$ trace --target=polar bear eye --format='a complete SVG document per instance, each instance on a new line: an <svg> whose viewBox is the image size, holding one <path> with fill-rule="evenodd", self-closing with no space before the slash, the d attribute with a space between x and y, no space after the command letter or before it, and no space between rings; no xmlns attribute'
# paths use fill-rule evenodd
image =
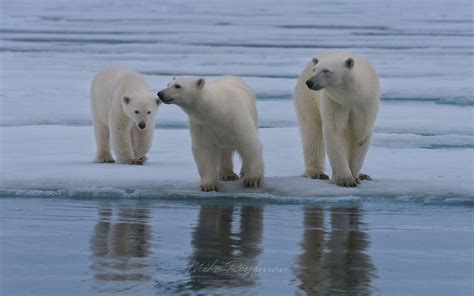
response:
<svg viewBox="0 0 474 296"><path fill-rule="evenodd" d="M178 84L176 84L175 87L176 88L178 89L182 87Z"/></svg>
<svg viewBox="0 0 474 296"><path fill-rule="evenodd" d="M139 111L137 110L133 111L136 113L134 114L139 114Z"/></svg>
<svg viewBox="0 0 474 296"><path fill-rule="evenodd" d="M328 73L331 71L328 69L323 69L322 73L323 72L324 73Z"/></svg>
<svg viewBox="0 0 474 296"><path fill-rule="evenodd" d="M151 114L151 111L148 111L147 114Z"/></svg>

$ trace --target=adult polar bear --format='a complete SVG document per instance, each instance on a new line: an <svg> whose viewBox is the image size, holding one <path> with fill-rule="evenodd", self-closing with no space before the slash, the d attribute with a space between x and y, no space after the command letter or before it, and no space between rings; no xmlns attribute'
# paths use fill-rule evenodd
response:
<svg viewBox="0 0 474 296"><path fill-rule="evenodd" d="M314 59L307 64L299 78L295 90L294 100L302 138L305 164L305 176L315 179L328 179L324 172L325 154L326 149L332 168L332 179L338 186L355 187L361 179L370 180L369 176L360 173L372 136L380 98L379 84L377 74L368 61L348 53L333 52Z"/></svg>
<svg viewBox="0 0 474 296"><path fill-rule="evenodd" d="M207 82L203 79L187 76L176 78L168 84L167 88L161 90L158 95L164 104L176 104L188 115L192 142L192 149L201 179L201 190L206 191L218 191L218 179L225 180L235 180L239 177L234 173L232 160L234 151L237 151L243 160L241 174L244 178L243 183L245 187L260 187L263 182L264 167L262 153L262 147L258 133L258 118L257 114L255 96L247 84L237 77L226 76Z"/></svg>
<svg viewBox="0 0 474 296"><path fill-rule="evenodd" d="M97 73L92 83L91 92L91 103L97 148L96 161L102 163L109 163L114 162L111 152L111 148L120 163L140 165L146 160L146 154L151 147L155 126L155 115L160 101L154 94L144 79L141 75L128 69L116 66Z"/></svg>

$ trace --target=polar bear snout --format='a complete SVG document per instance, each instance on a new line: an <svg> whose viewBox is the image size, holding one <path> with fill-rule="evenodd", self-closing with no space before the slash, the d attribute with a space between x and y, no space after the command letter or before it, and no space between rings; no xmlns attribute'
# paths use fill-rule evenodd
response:
<svg viewBox="0 0 474 296"><path fill-rule="evenodd" d="M139 128L141 129L145 129L146 127L146 125L144 121L140 121L138 125Z"/></svg>
<svg viewBox="0 0 474 296"><path fill-rule="evenodd" d="M321 90L323 87L324 86L320 83L316 82L315 84L311 78L309 79L305 82L305 83L308 88L315 91Z"/></svg>
<svg viewBox="0 0 474 296"><path fill-rule="evenodd" d="M162 90L163 91L159 91L157 94L159 98L163 103L168 104L172 104L170 103L174 100L171 98L167 98L165 95L164 91Z"/></svg>

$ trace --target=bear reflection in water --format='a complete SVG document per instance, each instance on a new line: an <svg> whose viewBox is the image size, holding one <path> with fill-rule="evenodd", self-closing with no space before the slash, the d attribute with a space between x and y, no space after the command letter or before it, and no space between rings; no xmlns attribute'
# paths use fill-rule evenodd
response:
<svg viewBox="0 0 474 296"><path fill-rule="evenodd" d="M309 206L304 209L304 232L301 244L302 252L297 261L296 275L299 281L298 288L308 295L371 295L371 283L376 274L374 266L369 256L365 252L369 244L367 233L362 231L363 225L360 212L358 207L340 208L331 208L329 220L331 228L325 227L324 218L324 212L322 208Z"/></svg>
<svg viewBox="0 0 474 296"><path fill-rule="evenodd" d="M240 223L238 230L233 230L234 214L239 211L232 206L201 206L198 224L192 235L192 244L194 248L194 253L189 259L187 270L190 275L189 287L194 290L210 287L226 287L254 285L256 278L255 268L257 256L262 252L261 245L263 229L263 206L243 206L239 208Z"/></svg>
<svg viewBox="0 0 474 296"><path fill-rule="evenodd" d="M296 277L288 284L297 286L297 293L312 295L364 295L371 294L371 284L375 274L375 268L365 250L369 245L368 236L363 230L360 211L357 206L327 209L328 218L325 224L325 208L308 206L304 210L304 229L301 244L301 254L296 257L295 267L278 266L278 262L273 259L271 263L261 262L258 257L263 251L261 246L263 231L263 207L243 206L240 210L240 228L233 227L233 220L239 217L235 214L238 210L231 206L225 207L202 206L200 211L198 224L193 233L192 243L194 250L187 267L190 279L185 287L195 290L202 290L223 287L252 286L263 280L284 280L292 277L287 274L293 272ZM185 290L184 286L178 289Z"/></svg>
<svg viewBox="0 0 474 296"><path fill-rule="evenodd" d="M301 227L293 225L282 225L282 229L289 226L295 229L296 238L292 246L291 237L277 237L276 240L288 244L289 252L277 253L270 248L264 257L263 234L265 222L264 205L246 205L238 206L223 204L219 205L200 205L197 223L191 233L190 242L193 251L183 259L185 263L169 270L164 266L159 267L151 251L153 247L150 222L151 215L148 209L139 206L115 209L104 207L99 210L99 218L93 232L90 242L94 289L101 292L125 292L143 289L143 285L151 284L159 292L177 294L193 291L197 293L211 293L221 288L254 287L258 289L259 283L272 282L296 288L297 294L316 295L368 295L372 293L372 282L376 275L376 271L371 259L366 252L369 245L369 238L364 229L361 211L357 205L346 207L331 207L305 206L303 212L302 223L302 236L295 256L295 249ZM279 215L288 215L287 211L268 212L268 223L279 223ZM172 277L177 281L170 281L170 277L162 276L179 272ZM161 250L154 250L154 256L158 255Z"/></svg>
<svg viewBox="0 0 474 296"><path fill-rule="evenodd" d="M94 281L94 288L99 291L118 292L123 292L128 291L140 286L143 282L152 281L153 266L148 262L149 258L152 238L150 225L148 224L149 214L149 210L142 208L120 208L115 211L111 208L101 208L99 211L99 219L95 227L90 241L92 269Z"/></svg>

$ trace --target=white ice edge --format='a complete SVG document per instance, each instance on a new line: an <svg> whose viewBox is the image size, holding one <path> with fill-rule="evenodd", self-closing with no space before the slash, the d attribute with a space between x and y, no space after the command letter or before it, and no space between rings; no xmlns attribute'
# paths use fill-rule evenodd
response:
<svg viewBox="0 0 474 296"><path fill-rule="evenodd" d="M191 153L188 130L156 130L153 148L149 154L150 161L143 166L94 163L94 143L92 127L36 126L0 128L2 139L1 153L2 159L2 180L0 186L0 196L49 196L132 197L179 198L179 196L245 198L273 198L281 200L310 200L315 198L344 197L409 197L432 198L458 198L468 201L473 200L472 171L468 163L472 161L472 149L427 149L371 147L364 170L375 179L370 182L363 182L358 188L341 188L327 181L302 178L303 166L298 128L261 129L266 169L265 187L261 189L244 189L240 181L221 183L221 191L217 193L199 193L199 179Z"/></svg>

